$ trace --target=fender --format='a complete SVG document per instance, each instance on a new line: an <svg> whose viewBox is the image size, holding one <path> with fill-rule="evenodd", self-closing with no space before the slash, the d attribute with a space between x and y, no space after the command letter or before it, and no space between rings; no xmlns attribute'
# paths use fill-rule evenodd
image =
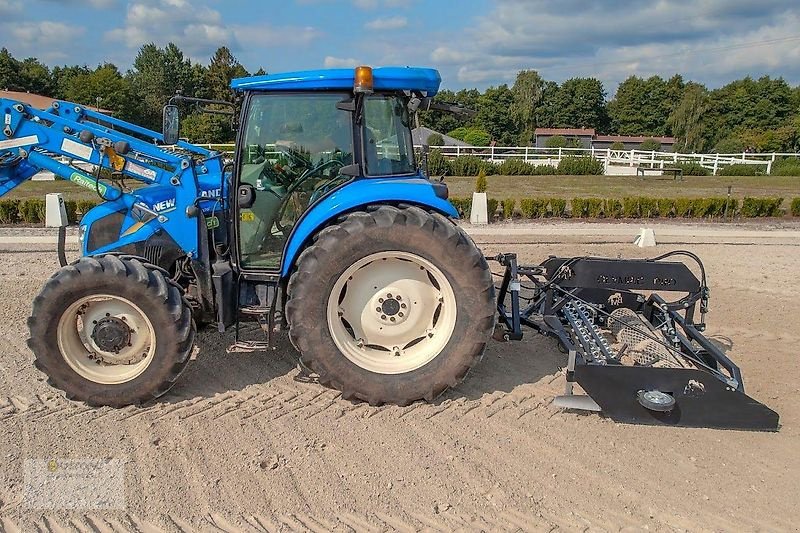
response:
<svg viewBox="0 0 800 533"><path fill-rule="evenodd" d="M357 179L344 185L319 201L306 212L292 231L284 250L281 269L281 277L288 276L294 264L297 255L309 238L329 221L341 214L366 205L385 203L410 203L431 209L449 217L458 218L458 212L449 201L437 195L432 183L426 178L419 176L405 178L390 177Z"/></svg>

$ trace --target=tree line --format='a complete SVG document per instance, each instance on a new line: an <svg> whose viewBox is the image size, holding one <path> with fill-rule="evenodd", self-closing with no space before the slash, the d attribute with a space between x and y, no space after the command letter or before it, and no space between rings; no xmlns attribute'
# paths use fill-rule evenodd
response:
<svg viewBox="0 0 800 533"><path fill-rule="evenodd" d="M500 145L532 145L535 128L594 128L598 133L643 136L675 136L677 151L734 153L748 150L764 152L800 152L800 86L792 87L783 79L766 76L756 79L745 77L713 90L676 74L667 80L657 75L647 78L631 76L620 84L614 97L609 100L601 80L593 78L573 78L560 83L543 79L535 70L520 71L513 85L503 84L480 93L477 89L443 90L435 99L460 104L478 112L472 119L439 112L427 112L420 118L423 124L439 132L452 133L459 139L489 137Z"/></svg>
<svg viewBox="0 0 800 533"><path fill-rule="evenodd" d="M27 92L97 107L112 112L116 117L157 131L161 129L162 106L178 91L187 96L230 101L234 96L229 84L233 78L251 75L226 47L220 47L210 59L208 65L193 62L172 42L163 48L151 43L140 48L131 68L124 73L113 63L105 63L94 68L82 65L47 67L35 58L17 59L4 48L0 49L0 89ZM232 141L234 136L229 118L200 112L187 105L182 126L182 135L195 142L206 143ZM259 69L254 75L264 74L265 70Z"/></svg>
<svg viewBox="0 0 800 533"><path fill-rule="evenodd" d="M559 83L545 79L535 70L520 71L511 86L504 84L481 91L475 89L443 90L436 96L437 100L460 104L477 112L472 118L433 111L422 113L419 120L427 127L481 144L493 141L501 145L527 145L532 144L535 128L593 128L600 133L649 136L674 136L677 140L675 150L690 152L800 151L800 86L792 87L782 78L760 77L735 80L715 90L676 74L668 79L657 76L646 78L631 76L620 84L614 97L610 99L602 82L594 77L577 77ZM231 78L251 75L226 47L220 47L205 65L190 61L174 43L161 48L151 42L141 47L130 69L123 73L115 64L106 63L93 68L78 65L49 67L34 58L16 59L4 48L0 49L0 89L29 92L107 109L118 117L152 129L160 129L161 108L178 89L185 95L224 100L234 98L229 86ZM228 119L186 108L182 134L195 143L228 142L234 137ZM253 74L265 74L263 68Z"/></svg>

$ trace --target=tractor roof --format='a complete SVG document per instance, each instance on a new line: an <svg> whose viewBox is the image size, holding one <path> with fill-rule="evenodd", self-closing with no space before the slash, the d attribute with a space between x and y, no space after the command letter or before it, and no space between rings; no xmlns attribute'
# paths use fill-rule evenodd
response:
<svg viewBox="0 0 800 533"><path fill-rule="evenodd" d="M355 69L322 69L265 75L233 79L230 86L235 90L277 91L330 90L352 89L354 85ZM402 90L425 91L429 97L435 95L439 89L441 78L437 70L429 68L405 67L382 67L373 69L374 89L387 91Z"/></svg>

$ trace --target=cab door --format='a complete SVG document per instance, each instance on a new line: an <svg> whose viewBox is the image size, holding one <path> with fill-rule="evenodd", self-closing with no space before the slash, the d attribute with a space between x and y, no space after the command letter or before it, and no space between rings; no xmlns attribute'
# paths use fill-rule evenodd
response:
<svg viewBox="0 0 800 533"><path fill-rule="evenodd" d="M341 175L339 170L353 163L353 125L351 112L338 108L337 104L350 97L347 93L322 92L306 93L263 92L250 95L246 107L244 127L238 144L237 163L238 184L237 237L238 261L241 269L275 271L280 268L281 258L285 243L299 218L315 200L351 177Z"/></svg>

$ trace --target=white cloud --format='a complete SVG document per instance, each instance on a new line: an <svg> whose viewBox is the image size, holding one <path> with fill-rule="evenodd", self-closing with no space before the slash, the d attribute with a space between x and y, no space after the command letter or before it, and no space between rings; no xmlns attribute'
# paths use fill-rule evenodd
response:
<svg viewBox="0 0 800 533"><path fill-rule="evenodd" d="M432 37L433 49L429 56L434 65L444 69L446 83L449 73L462 83L486 85L513 81L520 69L538 69L548 79L562 79L574 76L595 76L607 83L609 89L629 75L671 75L677 72L714 86L740 76L770 73L784 76L791 81L800 81L800 40L775 40L798 36L797 28L800 23L800 6L793 0L766 0L756 3L745 0L705 0L701 2L682 1L645 3L627 0L588 4L580 0L565 0L555 3L544 0L497 0L492 11L486 13L472 26L455 35L440 35Z"/></svg>
<svg viewBox="0 0 800 533"><path fill-rule="evenodd" d="M322 36L322 32L313 27L300 27L286 26L274 27L263 24L256 25L236 25L231 27L238 42L242 43L249 48L255 48L271 46L304 46L309 44Z"/></svg>
<svg viewBox="0 0 800 533"><path fill-rule="evenodd" d="M204 61L220 46L227 46L234 52L241 50L243 45L251 48L273 46L304 46L320 36L320 32L313 27L273 26L263 23L248 25L227 25L220 12L207 6L200 5L194 0L139 0L129 4L123 26L106 32L106 38L111 41L121 42L133 50L151 41L161 45L172 41L194 59Z"/></svg>
<svg viewBox="0 0 800 533"><path fill-rule="evenodd" d="M63 61L69 57L70 50L65 47L65 43L73 42L87 31L85 27L70 25L55 21L45 21L34 22L9 22L0 24L0 31L7 37L8 47L14 55L24 57L33 56L45 62Z"/></svg>
<svg viewBox="0 0 800 533"><path fill-rule="evenodd" d="M408 25L408 21L406 17L402 16L397 16L393 17L380 18L369 21L365 24L365 28L372 30L391 30L403 28Z"/></svg>
<svg viewBox="0 0 800 533"><path fill-rule="evenodd" d="M15 1L7 0L0 0L0 16L6 17L12 15L16 14L22 11L22 7L21 3Z"/></svg>
<svg viewBox="0 0 800 533"><path fill-rule="evenodd" d="M325 68L353 68L363 64L363 62L357 59L351 58L339 58L331 56L326 56L324 60L324 64Z"/></svg>

